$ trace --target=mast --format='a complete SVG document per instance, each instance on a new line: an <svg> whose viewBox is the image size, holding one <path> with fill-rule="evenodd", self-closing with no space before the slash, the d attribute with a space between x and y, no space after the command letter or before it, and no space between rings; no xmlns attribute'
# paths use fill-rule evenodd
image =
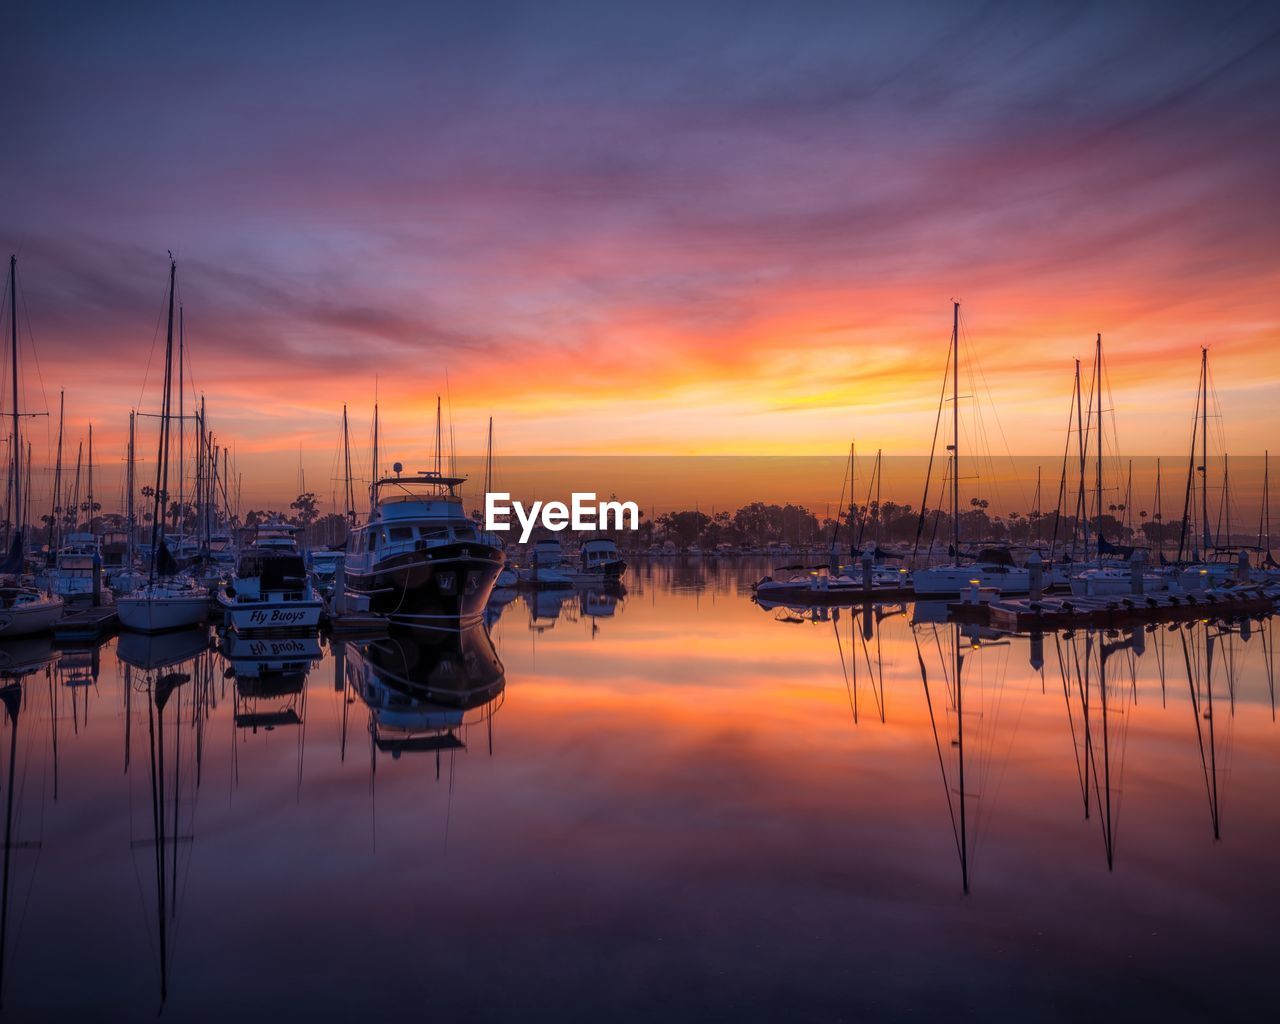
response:
<svg viewBox="0 0 1280 1024"><path fill-rule="evenodd" d="M1225 517L1225 546L1229 548L1231 544L1230 501L1229 478L1229 455L1224 451L1223 457L1224 465L1223 488L1220 506L1221 512L1220 521ZM1221 530L1216 539L1216 546L1219 548L1223 547L1223 534Z"/></svg>
<svg viewBox="0 0 1280 1024"><path fill-rule="evenodd" d="M129 573L133 572L135 539L135 513L134 502L135 480L135 411L131 409L129 417L129 433L126 472L126 524L128 532L127 543L127 558L126 563Z"/></svg>
<svg viewBox="0 0 1280 1024"><path fill-rule="evenodd" d="M171 409L172 360L174 335L174 295L176 280L176 262L171 257L167 325L165 365L158 451L151 537L151 549L149 573L151 583L155 581L159 546L165 542L165 500L168 483L168 440Z"/></svg>
<svg viewBox="0 0 1280 1024"><path fill-rule="evenodd" d="M59 528L61 513L60 507L64 416L65 390L60 392L60 402L59 421L51 516L49 535L48 555L49 564L53 564L57 548L56 539L60 532Z"/></svg>
<svg viewBox="0 0 1280 1024"><path fill-rule="evenodd" d="M1087 433L1083 413L1083 402L1080 359L1075 359L1076 421L1078 438L1079 476L1079 487L1077 499L1077 517L1081 531L1082 549L1087 560L1089 544L1088 518L1084 495L1086 464Z"/></svg>
<svg viewBox="0 0 1280 1024"><path fill-rule="evenodd" d="M1207 484L1208 478L1207 441L1207 406L1208 402L1207 347L1202 347L1202 364L1201 375L1203 396L1201 402L1201 517L1204 552L1204 557L1208 558L1209 538L1209 531L1207 511Z"/></svg>
<svg viewBox="0 0 1280 1024"><path fill-rule="evenodd" d="M179 433L178 478L179 494L177 515L175 524L178 536L178 549L180 553L185 532L185 419L184 396L185 392L184 365L185 342L184 313L183 307L179 305L179 357L178 366L179 388Z"/></svg>
<svg viewBox="0 0 1280 1024"><path fill-rule="evenodd" d="M954 564L959 564L960 554L959 504L959 473L960 463L958 393L958 348L959 344L958 325L959 301L953 301L952 367L953 440L952 477L952 513Z"/></svg>
<svg viewBox="0 0 1280 1024"><path fill-rule="evenodd" d="M1164 543L1162 506L1162 489L1161 460L1157 457L1157 467L1155 497L1155 508L1153 512L1153 518L1157 525L1156 537L1157 536L1158 553L1163 559Z"/></svg>
<svg viewBox="0 0 1280 1024"><path fill-rule="evenodd" d="M1180 531L1177 559L1181 563L1188 538L1188 532L1193 505L1193 489L1196 472L1196 443L1200 422L1200 406L1203 387L1204 368L1204 351L1202 347L1202 366L1197 388L1196 403L1188 462L1186 484L1184 492L1184 505ZM1196 534L1193 530L1190 534L1193 554L1197 547Z"/></svg>
<svg viewBox="0 0 1280 1024"><path fill-rule="evenodd" d="M1262 497L1257 545L1260 551L1270 552L1270 509L1269 486L1269 449L1264 454L1264 474L1262 492Z"/></svg>
<svg viewBox="0 0 1280 1024"><path fill-rule="evenodd" d="M881 471L882 449L878 449L874 468L876 485L875 490L875 515L874 544L878 557L880 545L881 518L880 514L881 502Z"/></svg>
<svg viewBox="0 0 1280 1024"><path fill-rule="evenodd" d="M87 498L88 512L87 530L89 534L93 535L94 502L93 479L93 426L91 421L88 426Z"/></svg>
<svg viewBox="0 0 1280 1024"><path fill-rule="evenodd" d="M378 403L375 401L373 423L373 466L372 479L370 483L370 518L375 510L375 499L377 482L379 475L379 416Z"/></svg>
<svg viewBox="0 0 1280 1024"><path fill-rule="evenodd" d="M435 444L434 467L437 475L442 474L442 438L441 399L439 395L437 397L437 409L435 433Z"/></svg>
<svg viewBox="0 0 1280 1024"><path fill-rule="evenodd" d="M12 470L13 474L12 487L13 496L11 518L14 523L15 536L21 545L22 512L21 473L22 449L21 445L18 370L18 343L16 297L16 255L11 255L9 281L11 333L11 379L13 400L12 413Z"/></svg>
<svg viewBox="0 0 1280 1024"><path fill-rule="evenodd" d="M346 404L344 402L343 411L343 442L345 515L349 525L354 525L356 514L352 480L349 435L348 413Z"/></svg>
<svg viewBox="0 0 1280 1024"><path fill-rule="evenodd" d="M1097 546L1099 562L1101 562L1103 541L1102 522L1103 498L1102 471L1103 454L1102 443L1103 422L1102 415L1102 336L1099 332L1096 339L1095 358L1095 380L1097 428L1096 449L1096 478L1095 482L1097 525Z"/></svg>
<svg viewBox="0 0 1280 1024"><path fill-rule="evenodd" d="M493 419L490 415L488 426L488 433L485 470L484 488L486 495L491 489L492 485L493 455Z"/></svg>

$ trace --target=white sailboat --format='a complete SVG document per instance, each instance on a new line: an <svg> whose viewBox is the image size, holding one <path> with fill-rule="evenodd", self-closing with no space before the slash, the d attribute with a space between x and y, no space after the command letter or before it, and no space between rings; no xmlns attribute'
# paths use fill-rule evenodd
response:
<svg viewBox="0 0 1280 1024"><path fill-rule="evenodd" d="M12 413L12 436L10 465L12 486L13 536L8 558L0 566L0 638L24 636L48 632L62 616L64 603L61 597L43 592L25 583L24 496L22 492L25 468L21 462L24 449L21 436L21 415L19 407L18 346L16 299L16 256L11 256L8 286L10 302L11 376L13 402Z"/></svg>
<svg viewBox="0 0 1280 1024"><path fill-rule="evenodd" d="M154 633L196 625L204 621L209 611L209 596L207 590L189 578L173 573L176 567L165 543L165 529L172 391L176 263L171 258L168 306L165 371L160 421L160 431L153 510L150 564L147 584L115 602L122 628L139 632Z"/></svg>
<svg viewBox="0 0 1280 1024"><path fill-rule="evenodd" d="M951 342L952 408L953 442L951 446L951 506L953 563L914 570L910 576L917 596L934 597L958 595L976 585L981 588L996 588L1003 594L1025 594L1030 589L1030 574L1027 569L1016 566L1005 552L984 551L974 563L960 564L959 489L960 445L958 381L959 349L958 319L959 303L953 304L953 330Z"/></svg>

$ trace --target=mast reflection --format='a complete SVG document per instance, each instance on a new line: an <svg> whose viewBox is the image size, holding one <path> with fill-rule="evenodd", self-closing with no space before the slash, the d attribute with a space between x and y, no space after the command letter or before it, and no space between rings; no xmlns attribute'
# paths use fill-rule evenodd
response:
<svg viewBox="0 0 1280 1024"><path fill-rule="evenodd" d="M132 718L134 699L145 698L151 835L131 840L134 850L150 850L155 882L154 891L160 1003L162 1009L168 997L169 974L184 858L179 851L188 850L194 839L195 796L199 787L205 728L210 712L213 691L208 628L199 627L157 635L122 633L116 651L123 668L128 717ZM126 731L126 747L132 741Z"/></svg>
<svg viewBox="0 0 1280 1024"><path fill-rule="evenodd" d="M4 720L9 732L5 764L4 803L4 845L2 871L0 879L0 1010L4 1004L9 935L10 902L14 853L22 851L38 851L41 845L40 839L23 839L15 836L15 801L18 791L16 784L19 729L27 693L28 678L43 669L52 688L52 675L50 668L58 658L49 639L36 637L10 641L0 645L0 702L4 708Z"/></svg>

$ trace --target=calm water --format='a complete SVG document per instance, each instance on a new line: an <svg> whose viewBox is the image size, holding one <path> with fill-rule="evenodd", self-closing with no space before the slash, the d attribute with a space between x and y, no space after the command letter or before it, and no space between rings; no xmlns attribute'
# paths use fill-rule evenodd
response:
<svg viewBox="0 0 1280 1024"><path fill-rule="evenodd" d="M110 641L95 651L53 653L47 642L6 646L3 743L8 818L3 1013L8 1019L61 1019L81 1015L177 1019L704 1019L860 1020L895 1016L1075 1017L1088 1013L1223 1019L1265 1011L1276 951L1280 746L1269 661L1272 624L1045 637L1039 655L1027 637L962 635L961 707L953 687L957 630L910 606L816 620L751 604L749 585L763 565L666 563L635 567L622 601L596 595L515 597L485 632L428 644L327 645L273 653L312 661L305 678L253 648L206 646L204 635Z"/></svg>

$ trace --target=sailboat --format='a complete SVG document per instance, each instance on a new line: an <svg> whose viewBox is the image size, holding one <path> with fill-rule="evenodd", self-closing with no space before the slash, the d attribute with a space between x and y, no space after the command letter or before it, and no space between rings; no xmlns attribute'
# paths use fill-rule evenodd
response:
<svg viewBox="0 0 1280 1024"><path fill-rule="evenodd" d="M961 545L959 500L960 460L959 400L958 389L959 367L959 337L958 328L959 302L953 302L953 327L951 343L952 433L950 476L953 563L914 570L911 576L914 589L919 596L938 596L957 595L976 584L981 588L996 588L1003 594L1026 594L1030 588L1030 574L1027 569L1016 566L1005 552L994 549L981 552L978 560L967 565L960 562ZM1005 560L996 560L1002 554Z"/></svg>
<svg viewBox="0 0 1280 1024"><path fill-rule="evenodd" d="M1096 417L1095 436L1096 452L1095 463L1094 510L1096 529L1095 543L1096 559L1069 573L1069 585L1073 596L1099 596L1129 594L1135 591L1134 570L1125 559L1134 557L1133 549L1109 543L1102 532L1103 498L1103 411L1102 404L1103 384L1102 337L1099 332L1096 339L1092 406L1091 413ZM1081 423L1080 465L1081 479L1080 523L1083 529L1086 552L1088 548L1089 515L1083 499L1084 485L1086 433ZM1143 593L1149 593L1166 589L1168 580L1164 573L1143 573ZM1103 558L1111 553L1112 559Z"/></svg>
<svg viewBox="0 0 1280 1024"><path fill-rule="evenodd" d="M166 497L168 489L168 462L171 420L176 262L170 259L170 271L165 366L153 507L152 532L148 582L129 595L118 598L116 605L120 623L125 629L151 633L197 625L204 621L209 609L208 591L189 577L176 575L176 564L165 543Z"/></svg>
<svg viewBox="0 0 1280 1024"><path fill-rule="evenodd" d="M12 543L7 557L0 565L0 638L45 633L61 618L65 606L62 598L41 591L22 582L25 570L24 473L21 425L16 297L16 256L11 256L9 277L12 407L12 438L10 460Z"/></svg>
<svg viewBox="0 0 1280 1024"><path fill-rule="evenodd" d="M1182 559L1185 548L1190 543L1191 564L1186 565L1177 576L1177 583L1183 590L1196 590L1220 586L1236 575L1237 563L1229 559L1210 559L1210 550L1215 547L1209 525L1208 496L1208 406L1210 397L1207 347L1202 347L1200 373L1184 504L1183 526L1180 537L1178 559ZM1188 528L1191 522L1192 500L1197 476L1199 480L1199 538L1194 532L1188 538ZM1195 465L1197 436L1200 444L1199 465Z"/></svg>

